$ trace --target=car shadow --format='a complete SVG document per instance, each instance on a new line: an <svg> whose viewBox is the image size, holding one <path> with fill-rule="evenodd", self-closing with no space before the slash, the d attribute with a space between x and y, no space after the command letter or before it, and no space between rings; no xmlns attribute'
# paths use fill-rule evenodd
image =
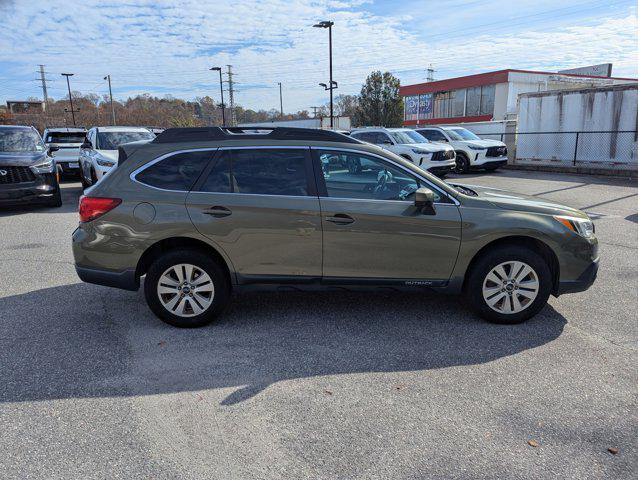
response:
<svg viewBox="0 0 638 480"><path fill-rule="evenodd" d="M221 318L206 328L182 330L163 324L150 313L143 301L142 292L126 292L85 284L72 284L2 298L0 305L1 349L0 402L14 402L55 399L149 395L220 388L229 390L221 405L232 405L249 399L275 383L293 379L355 373L419 371L487 363L547 344L561 335L567 321L549 305L528 323L514 326L492 325L479 320L459 304L458 298L430 293L363 293L340 291L305 294L301 293L239 294Z"/></svg>

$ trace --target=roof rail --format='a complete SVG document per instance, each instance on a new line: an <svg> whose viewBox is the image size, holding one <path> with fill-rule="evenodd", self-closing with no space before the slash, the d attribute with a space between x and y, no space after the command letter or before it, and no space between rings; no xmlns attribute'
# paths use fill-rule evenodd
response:
<svg viewBox="0 0 638 480"><path fill-rule="evenodd" d="M199 127L195 128L170 128L159 134L152 142L157 143L175 143L218 140L253 139L260 137L271 140L301 140L322 141L346 143L362 143L357 140L333 131L316 129L284 127ZM260 133L268 130L270 133Z"/></svg>

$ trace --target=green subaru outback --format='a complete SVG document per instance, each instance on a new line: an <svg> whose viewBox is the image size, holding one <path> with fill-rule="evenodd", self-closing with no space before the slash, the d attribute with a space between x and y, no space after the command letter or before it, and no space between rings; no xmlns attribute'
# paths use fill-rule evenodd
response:
<svg viewBox="0 0 638 480"><path fill-rule="evenodd" d="M221 313L235 290L251 287L312 289L346 287L429 289L464 295L468 303L482 318L499 323L519 323L533 316L545 305L549 296L585 290L595 281L598 264L598 250L592 222L582 211L548 201L498 190L445 183L397 155L338 133L320 130L281 128L255 130L216 128L169 129L151 141L120 146L118 165L79 200L80 225L73 234L73 250L77 272L82 281L137 291L142 276L147 304L159 318L177 327L205 326Z"/></svg>

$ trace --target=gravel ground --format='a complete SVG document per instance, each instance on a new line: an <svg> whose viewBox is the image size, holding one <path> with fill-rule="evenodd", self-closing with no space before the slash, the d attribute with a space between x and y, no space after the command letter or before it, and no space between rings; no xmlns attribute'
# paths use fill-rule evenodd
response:
<svg viewBox="0 0 638 480"><path fill-rule="evenodd" d="M174 329L158 321L146 308L141 294L80 283L73 269L69 238L77 222L76 206L80 184L65 183L63 208L0 211L0 453L1 478L221 478L225 479L316 478L387 478L391 479L454 478L637 478L638 418L636 411L638 324L638 182L620 179L517 171L462 176L463 183L487 185L534 194L582 208L594 216L603 256L598 280L589 291L554 299L535 319L518 326L495 326L478 321L453 297L432 294L292 293L238 295L223 319L206 328L188 331Z"/></svg>

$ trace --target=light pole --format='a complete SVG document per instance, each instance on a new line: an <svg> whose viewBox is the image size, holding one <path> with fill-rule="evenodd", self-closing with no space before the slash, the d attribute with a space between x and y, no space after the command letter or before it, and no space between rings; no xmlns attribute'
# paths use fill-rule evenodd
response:
<svg viewBox="0 0 638 480"><path fill-rule="evenodd" d="M116 123L115 114L113 100L111 85L111 79L110 74L105 77L104 76L104 80L108 80L109 90L110 99L110 103L112 114L112 123L115 127Z"/></svg>
<svg viewBox="0 0 638 480"><path fill-rule="evenodd" d="M213 71L218 71L219 73L220 90L221 98L222 119L222 126L225 126L225 109L223 95L223 86L222 75L222 71L221 67L211 67L210 70Z"/></svg>
<svg viewBox="0 0 638 480"><path fill-rule="evenodd" d="M316 24L312 27L319 28L327 28L329 33L329 67L330 85L328 88L325 84L321 84L326 90L330 90L330 127L333 128L334 119L333 106L333 91L337 86L337 82L333 82L332 55L332 27L335 23L332 21L321 21Z"/></svg>
<svg viewBox="0 0 638 480"><path fill-rule="evenodd" d="M282 83L280 82L278 82L279 87L280 105L280 115L282 119L284 115L283 110L282 90Z"/></svg>
<svg viewBox="0 0 638 480"><path fill-rule="evenodd" d="M71 109L73 125L76 126L75 118L74 113L75 112L73 107L72 96L71 92L70 85L69 77L75 75L72 73L62 73L61 75L66 77L66 78L68 89L70 104L70 109Z"/></svg>

